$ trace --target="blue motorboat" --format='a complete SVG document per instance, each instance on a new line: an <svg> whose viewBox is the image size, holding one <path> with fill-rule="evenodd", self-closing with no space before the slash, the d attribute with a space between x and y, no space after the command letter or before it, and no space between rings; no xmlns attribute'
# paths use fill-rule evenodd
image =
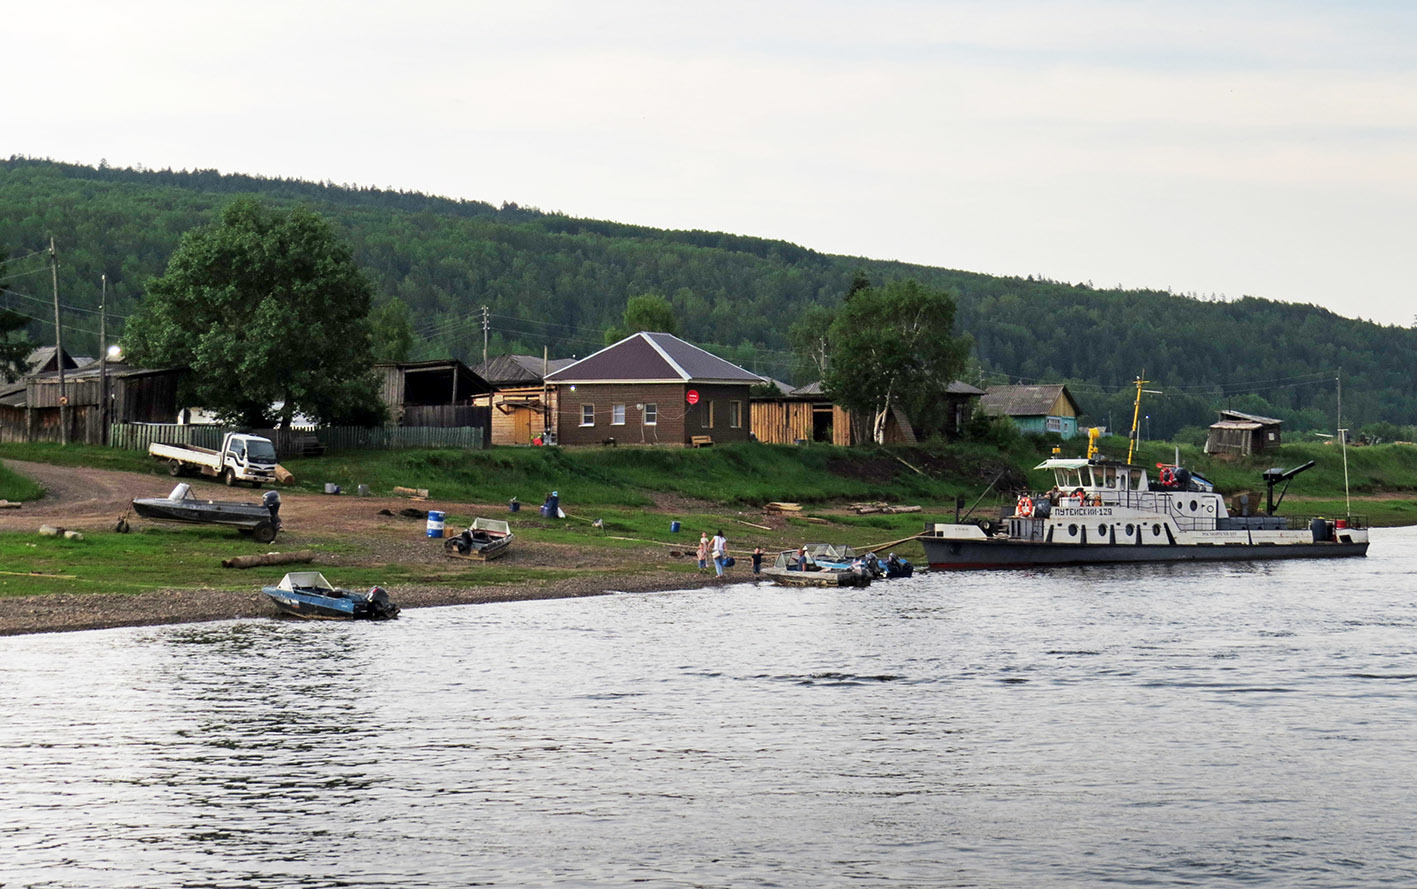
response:
<svg viewBox="0 0 1417 889"><path fill-rule="evenodd" d="M320 572L290 572L277 585L263 587L263 591L282 612L305 618L340 620L387 620L396 618L401 610L381 587L375 586L366 593L358 593L333 587Z"/></svg>

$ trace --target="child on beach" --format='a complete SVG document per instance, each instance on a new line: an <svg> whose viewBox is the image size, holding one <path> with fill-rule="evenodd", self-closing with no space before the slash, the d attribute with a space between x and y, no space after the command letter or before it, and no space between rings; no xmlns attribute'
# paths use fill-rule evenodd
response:
<svg viewBox="0 0 1417 889"><path fill-rule="evenodd" d="M699 542L697 551L698 567L701 573L707 571L707 562L709 555L709 541L706 532L701 532L701 538Z"/></svg>

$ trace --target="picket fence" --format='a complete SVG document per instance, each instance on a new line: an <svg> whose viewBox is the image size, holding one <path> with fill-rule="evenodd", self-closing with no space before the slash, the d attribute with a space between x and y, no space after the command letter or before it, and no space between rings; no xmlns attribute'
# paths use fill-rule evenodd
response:
<svg viewBox="0 0 1417 889"><path fill-rule="evenodd" d="M153 443L180 444L214 449L219 447L226 432L240 431L267 437L274 443L279 459L311 454L315 441L326 451L351 450L389 450L419 448L479 449L485 447L485 430L479 427L297 427L290 430L257 430L205 425L151 424L113 424L110 428L110 447L144 451Z"/></svg>

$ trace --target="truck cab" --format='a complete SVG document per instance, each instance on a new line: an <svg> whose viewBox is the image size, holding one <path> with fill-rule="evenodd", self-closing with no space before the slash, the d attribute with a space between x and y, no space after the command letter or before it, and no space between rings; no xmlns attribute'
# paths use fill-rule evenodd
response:
<svg viewBox="0 0 1417 889"><path fill-rule="evenodd" d="M229 485L238 480L261 484L275 481L277 458L274 446L270 440L263 437L240 433L227 433L223 440L222 455L223 476Z"/></svg>

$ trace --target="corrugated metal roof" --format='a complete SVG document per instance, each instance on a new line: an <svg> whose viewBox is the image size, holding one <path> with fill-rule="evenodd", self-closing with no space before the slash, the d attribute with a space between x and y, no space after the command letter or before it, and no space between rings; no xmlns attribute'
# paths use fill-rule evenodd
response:
<svg viewBox="0 0 1417 889"><path fill-rule="evenodd" d="M1263 424L1258 422L1235 420L1223 420L1213 424L1208 428L1223 430L1236 430L1253 431L1263 428Z"/></svg>
<svg viewBox="0 0 1417 889"><path fill-rule="evenodd" d="M990 386L981 397L980 406L988 414L998 416L1049 416L1060 394L1064 394L1080 414L1080 407L1063 384L1042 386Z"/></svg>
<svg viewBox="0 0 1417 889"><path fill-rule="evenodd" d="M494 357L474 368L474 372L493 385L506 385L516 383L540 383L543 378L543 367L545 364L548 373L562 369L575 363L576 359L571 358L553 359L546 361L540 356L510 354Z"/></svg>
<svg viewBox="0 0 1417 889"><path fill-rule="evenodd" d="M1227 420L1234 420L1247 421L1263 425L1282 425L1282 421L1278 419L1249 414L1238 411L1228 410L1222 410L1218 412L1222 421Z"/></svg>
<svg viewBox="0 0 1417 889"><path fill-rule="evenodd" d="M701 382L760 383L765 379L668 333L638 332L567 367L547 375L546 381L552 383L644 382Z"/></svg>

